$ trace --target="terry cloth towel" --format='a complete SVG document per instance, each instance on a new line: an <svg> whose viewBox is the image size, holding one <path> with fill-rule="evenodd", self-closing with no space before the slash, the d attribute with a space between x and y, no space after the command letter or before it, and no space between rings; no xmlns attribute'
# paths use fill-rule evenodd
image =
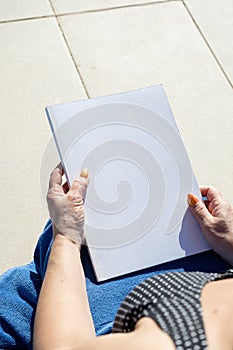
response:
<svg viewBox="0 0 233 350"><path fill-rule="evenodd" d="M32 349L32 338L34 317L39 293L45 273L52 242L52 226L50 221L49 221L40 237L35 250L33 262L27 265L11 269L5 273L0 278L0 349ZM172 271L195 271L220 272L231 267L212 251L206 252L167 263L104 282L100 283L96 281L86 247L83 247L81 255L85 273L88 297L97 335L107 334L111 332L112 327L115 315L122 301L126 296L134 287L145 279L156 274Z"/></svg>

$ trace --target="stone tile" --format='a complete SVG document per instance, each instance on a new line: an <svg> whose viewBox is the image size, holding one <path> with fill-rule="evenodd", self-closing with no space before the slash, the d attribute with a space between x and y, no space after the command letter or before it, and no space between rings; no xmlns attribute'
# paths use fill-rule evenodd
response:
<svg viewBox="0 0 233 350"><path fill-rule="evenodd" d="M165 1L167 0L111 0L97 0L99 1L93 0L65 0L67 1L61 0L51 0L52 3L55 11L58 14L62 14L82 11L95 10L114 8L123 6L139 4L143 4Z"/></svg>
<svg viewBox="0 0 233 350"><path fill-rule="evenodd" d="M49 15L53 15L53 12L50 5L48 0L33 1L29 0L1 0L0 3L0 21L5 21L18 19L22 19Z"/></svg>
<svg viewBox="0 0 233 350"><path fill-rule="evenodd" d="M211 184L219 187L228 198L233 198L233 185L232 181L233 163L232 153L233 145L233 124L232 113L233 107L232 90L230 86L207 46L182 3L176 2L170 2L155 5L120 9L108 11L66 16L60 18L63 29L91 97L110 94L156 84L163 83L167 92L171 105L200 184Z"/></svg>
<svg viewBox="0 0 233 350"><path fill-rule="evenodd" d="M216 0L205 0L201 1L191 0L184 0L187 6L195 20L215 54L232 83L233 85L233 47L232 43L233 37L233 0L224 0L220 1Z"/></svg>
<svg viewBox="0 0 233 350"><path fill-rule="evenodd" d="M85 94L75 68L55 20L53 18L0 24L0 45L2 54L0 56L1 77L0 92L0 117L1 175L0 183L1 189L1 199L0 203L1 219L0 252L0 272L13 265L25 263L31 260L35 243L47 219L47 213L41 195L40 173L43 165L42 183L58 161L57 152L52 152L47 164L43 163L45 149L50 138L51 134L44 109L46 105L85 98Z"/></svg>

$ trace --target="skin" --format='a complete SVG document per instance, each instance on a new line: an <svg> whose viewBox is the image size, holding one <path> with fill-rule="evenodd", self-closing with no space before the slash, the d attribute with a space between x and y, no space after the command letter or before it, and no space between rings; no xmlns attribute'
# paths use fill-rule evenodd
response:
<svg viewBox="0 0 233 350"><path fill-rule="evenodd" d="M75 180L70 190L66 184L62 187L62 179L63 171L60 164L51 175L47 200L50 214L53 224L54 241L52 246L47 269L40 294L35 319L33 341L33 350L74 350L116 350L120 349L125 350L132 349L139 350L143 349L152 350L174 350L175 346L170 336L159 328L155 321L148 317L144 317L137 322L135 330L129 333L113 334L96 337L87 297L84 273L80 258L80 249L85 240L84 233L84 227L85 215L83 207L83 202L88 184L88 173L86 169ZM202 196L206 196L208 200L205 204L192 195L187 196L190 204L190 209L202 227L204 237L209 245L228 262L233 263L233 209L231 205L225 202L220 192L213 187L201 187ZM209 349L214 350L233 350L233 328L232 324L233 302L233 279L227 279L208 283L203 289L201 299L204 323Z"/></svg>

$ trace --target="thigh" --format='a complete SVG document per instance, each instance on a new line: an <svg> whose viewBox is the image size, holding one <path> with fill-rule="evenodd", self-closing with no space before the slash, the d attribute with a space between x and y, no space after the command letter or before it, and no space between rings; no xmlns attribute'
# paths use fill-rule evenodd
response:
<svg viewBox="0 0 233 350"><path fill-rule="evenodd" d="M211 350L217 350L221 349L230 350L233 348L233 278L209 282L203 289L201 297L201 301L203 313L203 319L207 341L208 344Z"/></svg>

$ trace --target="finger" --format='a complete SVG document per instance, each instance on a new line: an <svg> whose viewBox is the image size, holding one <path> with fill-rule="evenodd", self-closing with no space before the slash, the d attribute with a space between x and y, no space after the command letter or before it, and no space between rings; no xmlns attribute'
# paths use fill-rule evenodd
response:
<svg viewBox="0 0 233 350"><path fill-rule="evenodd" d="M64 173L64 169L61 162L56 166L59 167L61 169L62 175L63 177Z"/></svg>
<svg viewBox="0 0 233 350"><path fill-rule="evenodd" d="M80 175L80 193L83 199L84 200L85 200L87 188L89 183L89 174L87 169L85 169L87 168L83 169Z"/></svg>
<svg viewBox="0 0 233 350"><path fill-rule="evenodd" d="M206 207L204 203L195 196L192 194L188 194L188 202L190 209L192 213L199 223L200 225L204 225L207 223L211 223L213 219L213 217Z"/></svg>
<svg viewBox="0 0 233 350"><path fill-rule="evenodd" d="M81 171L80 175L81 177L88 178L89 174L89 172L87 168L85 168Z"/></svg>
<svg viewBox="0 0 233 350"><path fill-rule="evenodd" d="M209 202L208 207L208 209L212 215L212 213L214 208L213 201L211 202Z"/></svg>
<svg viewBox="0 0 233 350"><path fill-rule="evenodd" d="M86 193L87 187L89 182L88 175L88 171L89 170L85 169L81 172L80 176L77 176L74 181L70 190L70 192L76 192L78 191L84 200Z"/></svg>
<svg viewBox="0 0 233 350"><path fill-rule="evenodd" d="M218 206L224 204L224 199L222 193L212 186L209 187L205 188L204 187L204 192L205 192L207 196L207 200L205 203L210 213L214 216L214 211L216 207L220 207Z"/></svg>
<svg viewBox="0 0 233 350"><path fill-rule="evenodd" d="M55 186L56 185L61 185L62 183L62 174L63 170L61 164L62 163L58 164L56 168L53 171L50 176L49 187L49 189Z"/></svg>
<svg viewBox="0 0 233 350"><path fill-rule="evenodd" d="M211 200L219 198L220 201L223 197L222 193L213 186L202 186L201 185L200 190L202 194L202 196L203 196L207 197L208 201L212 201Z"/></svg>

